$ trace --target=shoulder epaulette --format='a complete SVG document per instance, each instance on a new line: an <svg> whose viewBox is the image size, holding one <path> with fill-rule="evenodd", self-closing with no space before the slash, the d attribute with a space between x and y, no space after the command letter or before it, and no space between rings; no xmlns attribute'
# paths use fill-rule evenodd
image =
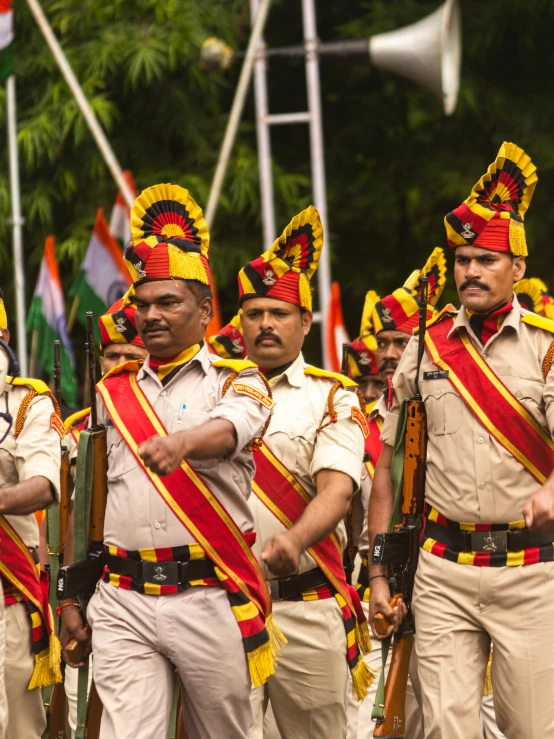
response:
<svg viewBox="0 0 554 739"><path fill-rule="evenodd" d="M34 390L38 394L49 394L50 390L47 384L41 380L36 379L32 378L26 378L16 377L18 378L7 377L6 382L14 386L26 386Z"/></svg>
<svg viewBox="0 0 554 739"><path fill-rule="evenodd" d="M231 369L234 372L238 373L244 370L253 368L258 369L256 364L249 360L220 359L212 363L213 366Z"/></svg>
<svg viewBox="0 0 554 739"><path fill-rule="evenodd" d="M521 320L525 323L544 330L554 334L554 321L542 316L532 312L522 314Z"/></svg>
<svg viewBox="0 0 554 739"><path fill-rule="evenodd" d="M447 304L444 308L430 319L426 324L427 329L434 325L438 324L446 318L456 316L457 310L453 304ZM413 334L416 335L419 333L419 328L417 325L413 330Z"/></svg>
<svg viewBox="0 0 554 739"><path fill-rule="evenodd" d="M70 432L77 423L82 420L86 418L91 412L91 407L84 409L80 410L66 418L64 425L67 432Z"/></svg>
<svg viewBox="0 0 554 739"><path fill-rule="evenodd" d="M330 379L336 382L340 382L343 387L356 387L357 383L353 380L339 373L333 372L309 365L304 368L304 374L321 378Z"/></svg>
<svg viewBox="0 0 554 739"><path fill-rule="evenodd" d="M102 382L109 377L115 375L125 372L133 372L135 373L139 371L142 365L142 362L138 362L133 360L119 365L108 371L98 382Z"/></svg>

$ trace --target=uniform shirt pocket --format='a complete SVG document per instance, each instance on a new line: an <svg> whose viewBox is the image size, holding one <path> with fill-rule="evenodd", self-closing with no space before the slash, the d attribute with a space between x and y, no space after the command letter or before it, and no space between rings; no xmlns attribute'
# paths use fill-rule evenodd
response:
<svg viewBox="0 0 554 739"><path fill-rule="evenodd" d="M138 466L138 462L133 454L116 429L112 426L106 426L108 468L108 480L115 480L132 470Z"/></svg>
<svg viewBox="0 0 554 739"><path fill-rule="evenodd" d="M210 420L209 412L190 409L183 407L173 413L169 432L172 434L192 430L206 423ZM218 465L221 460L217 458L198 460L192 458L188 460L195 469L200 470L205 470L210 469Z"/></svg>
<svg viewBox="0 0 554 739"><path fill-rule="evenodd" d="M428 423L428 431L437 436L453 434L459 430L461 424L462 408L463 401L447 380L438 380L434 381L426 381L422 391L422 395L426 410Z"/></svg>
<svg viewBox="0 0 554 739"><path fill-rule="evenodd" d="M311 421L304 418L288 419L273 417L267 433L271 447L279 458L288 469L296 475L305 476L309 474L310 464L313 454L317 430L317 426Z"/></svg>
<svg viewBox="0 0 554 739"><path fill-rule="evenodd" d="M527 379L508 377L500 377L510 391L527 409L536 420L546 429L545 406L543 395L544 389L544 384L539 381Z"/></svg>

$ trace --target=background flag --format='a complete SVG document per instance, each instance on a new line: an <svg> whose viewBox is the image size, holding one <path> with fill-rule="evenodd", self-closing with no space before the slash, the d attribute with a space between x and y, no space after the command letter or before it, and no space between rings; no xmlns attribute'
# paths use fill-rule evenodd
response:
<svg viewBox="0 0 554 739"><path fill-rule="evenodd" d="M331 294L328 306L327 321L326 344L326 352L325 363L326 369L336 372L341 372L342 348L343 343L349 343L349 338L344 323L341 301L340 287L338 282L333 282L331 286Z"/></svg>
<svg viewBox="0 0 554 739"><path fill-rule="evenodd" d="M109 224L109 230L112 237L120 242L125 248L131 240L130 225L130 211L121 192L118 192L111 214ZM135 197L138 195L137 190L132 173L128 170L124 170L123 175Z"/></svg>
<svg viewBox="0 0 554 739"><path fill-rule="evenodd" d="M85 258L78 276L70 291L70 296L74 298L69 324L71 330L75 318L84 325L86 321L86 311L92 311L96 319L105 312L110 306L125 294L132 282L131 278L124 261L121 247L111 235L103 214L103 208L98 208L96 220ZM94 321L97 343L101 342L96 320Z"/></svg>
<svg viewBox="0 0 554 739"><path fill-rule="evenodd" d="M13 23L12 0L0 0L0 83L4 83L5 81L13 72L12 44L13 40Z"/></svg>
<svg viewBox="0 0 554 739"><path fill-rule="evenodd" d="M55 254L55 241L53 236L49 236L46 240L40 271L27 321L27 330L31 338L31 350L30 375L36 374L34 366L37 362L45 374L51 376L53 372L54 356L54 340L60 340L62 398L73 409L77 404L77 386L75 380L75 364L72 349L67 330L64 299L57 260Z"/></svg>

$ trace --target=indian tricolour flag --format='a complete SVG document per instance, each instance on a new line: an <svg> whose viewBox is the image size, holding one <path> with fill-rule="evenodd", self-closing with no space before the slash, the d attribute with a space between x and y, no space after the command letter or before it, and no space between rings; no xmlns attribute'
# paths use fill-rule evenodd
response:
<svg viewBox="0 0 554 739"><path fill-rule="evenodd" d="M0 83L3 83L13 72L12 52L13 32L13 23L12 0L0 0Z"/></svg>
<svg viewBox="0 0 554 739"><path fill-rule="evenodd" d="M113 238L121 242L124 247L128 245L131 239L130 228L130 210L121 192L118 192L111 214L109 224L109 230ZM123 175L135 198L138 194L132 173L128 170L124 170Z"/></svg>
<svg viewBox="0 0 554 739"><path fill-rule="evenodd" d="M132 283L131 277L125 264L121 247L111 235L103 214L103 209L99 207L92 234L80 272L69 294L74 298L70 324L73 324L73 316L82 323L86 324L86 312L92 311L96 319L101 315L117 300L122 297ZM94 324L98 342L100 337L95 319Z"/></svg>
<svg viewBox="0 0 554 739"><path fill-rule="evenodd" d="M326 326L326 352L325 363L326 369L336 372L341 372L343 343L349 343L349 338L344 323L341 302L341 296L339 282L333 282L331 288L331 294L328 307Z"/></svg>
<svg viewBox="0 0 554 739"><path fill-rule="evenodd" d="M71 407L77 407L77 386L75 380L75 365L72 347L67 332L64 297L55 252L55 241L53 236L49 236L46 240L40 271L27 321L27 328L31 341L31 365L39 364L45 374L52 376L54 361L54 340L60 340L61 387L63 400ZM32 374L36 374L33 367Z"/></svg>

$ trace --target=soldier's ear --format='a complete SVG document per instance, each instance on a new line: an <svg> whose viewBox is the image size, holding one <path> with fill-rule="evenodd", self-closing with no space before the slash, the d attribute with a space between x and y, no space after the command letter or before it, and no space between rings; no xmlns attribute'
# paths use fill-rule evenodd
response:
<svg viewBox="0 0 554 739"><path fill-rule="evenodd" d="M513 258L513 272L514 282L521 280L524 276L526 271L526 263L524 257L518 256Z"/></svg>
<svg viewBox="0 0 554 739"><path fill-rule="evenodd" d="M6 329L0 329L0 339L1 339L7 344L9 344L10 338L10 332L8 328L4 328Z"/></svg>

